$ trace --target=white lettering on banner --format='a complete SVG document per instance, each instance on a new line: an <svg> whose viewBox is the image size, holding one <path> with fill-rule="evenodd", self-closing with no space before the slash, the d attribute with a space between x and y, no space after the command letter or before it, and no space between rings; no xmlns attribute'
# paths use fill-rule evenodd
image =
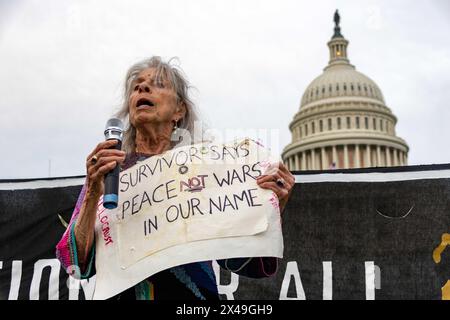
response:
<svg viewBox="0 0 450 320"><path fill-rule="evenodd" d="M78 300L79 298L79 294L80 282L82 281L71 276L69 276L67 282L66 282L68 289L69 295L68 299L71 300Z"/></svg>
<svg viewBox="0 0 450 320"><path fill-rule="evenodd" d="M366 296L366 300L375 300L375 273L374 262L372 261L368 261L366 262L365 263L365 278Z"/></svg>
<svg viewBox="0 0 450 320"><path fill-rule="evenodd" d="M32 278L29 295L30 299L38 300L40 296L38 288L45 289L41 287L43 269L47 267L52 267L48 284L49 299L58 299L59 293L59 273L61 268L56 259L37 260L34 265L34 272ZM279 300L305 300L306 296L303 287L297 262L288 260L279 296ZM84 293L84 299L89 300L93 300L96 280L96 274L88 279L78 280L69 276L67 282L69 300L79 300L80 286ZM215 274L218 292L221 295L225 295L227 300L235 300L235 295L238 291L239 283L239 276L232 272L225 272L230 274L230 280L228 284L222 284L220 265L214 260L212 266ZM380 270L379 266L375 265L373 261L365 261L365 278L366 300L375 300L375 289L381 289ZM8 300L18 300L22 274L22 267L23 261L14 259L11 263L11 282ZM332 261L323 261L323 300L332 300L333 294ZM296 297L287 297L292 277L294 278L294 284L296 292ZM4 262L0 260L0 270L4 267Z"/></svg>
<svg viewBox="0 0 450 320"><path fill-rule="evenodd" d="M88 279L84 279L82 280L76 279L71 276L68 277L69 300L79 300L80 285L83 290L85 299L86 300L92 300L94 292L96 275Z"/></svg>
<svg viewBox="0 0 450 320"><path fill-rule="evenodd" d="M94 275L93 277L81 281L81 286L83 290L85 297L86 300L92 300L93 298L95 287L96 280L96 276Z"/></svg>
<svg viewBox="0 0 450 320"><path fill-rule="evenodd" d="M293 261L287 262L286 271L283 279L279 300L306 300L305 294L301 280L297 262ZM291 297L293 298L287 296L292 276L294 279L294 283L296 290L296 297Z"/></svg>
<svg viewBox="0 0 450 320"><path fill-rule="evenodd" d="M230 272L230 284L226 285L221 284L220 267L220 265L215 261L214 260L212 265L215 274L218 291L219 295L220 294L226 295L227 300L235 300L234 298L234 294L237 290L239 285L239 277L236 273Z"/></svg>
<svg viewBox="0 0 450 320"><path fill-rule="evenodd" d="M13 262L12 260L11 277L11 282L8 300L17 300L19 295L20 286L22 274L22 261L20 260L14 260Z"/></svg>
<svg viewBox="0 0 450 320"><path fill-rule="evenodd" d="M297 263L296 261L288 261L280 292L280 300L306 300L306 298L301 279ZM365 288L366 300L375 300L375 289L381 289L381 274L379 266L375 265L373 261L365 261ZM322 261L323 271L323 300L332 300L333 294L332 261ZM294 283L296 290L296 297L287 297L292 275L294 278Z"/></svg>
<svg viewBox="0 0 450 320"><path fill-rule="evenodd" d="M263 189L257 185L256 178L262 174L271 163L278 163L280 159L273 156L256 142L248 139L227 144L216 144L206 143L177 148L160 155L149 158L122 172L119 178L119 203L117 209L98 211L96 225L96 263L97 279L95 287L94 299L106 299L134 285L155 273L175 266L195 262L240 257L267 256L282 257L283 243L278 201L271 190Z"/></svg>
<svg viewBox="0 0 450 320"><path fill-rule="evenodd" d="M366 300L375 300L375 290L377 289L381 289L381 274L379 266L375 265L373 261L366 261L365 264L365 278L366 296Z"/></svg>
<svg viewBox="0 0 450 320"><path fill-rule="evenodd" d="M43 259L37 261L34 265L34 270L30 288L30 300L39 300L39 291L42 274L44 268L49 267L51 268L50 277L48 283L49 283L48 292L48 300L59 300L59 285L60 261L57 259Z"/></svg>
<svg viewBox="0 0 450 320"><path fill-rule="evenodd" d="M51 267L48 283L48 300L59 300L59 275L61 271L60 261L56 259L43 259L35 262L34 265L33 274L30 287L29 296L29 300L38 300L40 297L40 292L43 270L47 267ZM78 280L70 276L68 278L67 282L69 300L78 300L80 285L83 290L85 299L90 301L93 297L96 277L95 275L88 279ZM13 260L11 263L11 279L8 300L18 300L22 277L22 270L23 260ZM3 267L3 261L0 261L0 271Z"/></svg>
<svg viewBox="0 0 450 320"><path fill-rule="evenodd" d="M332 279L332 262L330 261L324 261L323 264L323 300L332 300L332 292L333 294L332 284L333 280Z"/></svg>

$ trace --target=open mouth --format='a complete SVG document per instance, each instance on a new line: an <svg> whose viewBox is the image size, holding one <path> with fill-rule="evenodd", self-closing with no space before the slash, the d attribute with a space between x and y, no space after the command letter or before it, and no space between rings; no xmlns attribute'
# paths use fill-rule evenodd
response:
<svg viewBox="0 0 450 320"><path fill-rule="evenodd" d="M150 100L145 98L141 98L137 101L136 106L137 108L144 107L154 107L154 103Z"/></svg>

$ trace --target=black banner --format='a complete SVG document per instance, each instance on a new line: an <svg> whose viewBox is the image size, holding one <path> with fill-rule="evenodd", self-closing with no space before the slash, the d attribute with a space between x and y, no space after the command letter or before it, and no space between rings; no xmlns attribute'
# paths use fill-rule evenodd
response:
<svg viewBox="0 0 450 320"><path fill-rule="evenodd" d="M243 278L216 268L216 274L220 275L218 287L223 299L251 300L282 299L421 299L439 300L445 298L450 299L450 247L446 248L450 241L450 165L317 172L296 172L297 183L282 218L285 249L284 259L280 260L278 274L272 278L260 279ZM68 222L83 182L83 177L53 179L0 181L0 299L89 299L92 295L95 278L80 282L70 281L55 256L55 247L65 229L64 223Z"/></svg>

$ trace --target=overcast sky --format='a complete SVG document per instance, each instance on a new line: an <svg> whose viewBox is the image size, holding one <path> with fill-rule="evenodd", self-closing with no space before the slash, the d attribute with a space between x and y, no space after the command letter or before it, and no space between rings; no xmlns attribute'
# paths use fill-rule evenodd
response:
<svg viewBox="0 0 450 320"><path fill-rule="evenodd" d="M387 104L398 118L397 134L406 140L410 147L409 162L413 164L450 163L450 111L450 0L413 1L403 0L287 1L240 0L150 1L94 1L0 0L0 118L2 159L0 169L0 179L66 176L85 174L84 162L87 155L103 137L104 124L120 104L124 76L129 66L144 58L159 54L162 58L179 57L180 65L195 88L194 99L211 128L224 129L253 129L265 138L264 130L270 130L267 139L278 153L291 140L288 126L298 108L303 91L312 80L321 73L328 61L327 42L333 34L333 15L336 8L340 10L342 33L349 41L349 59L356 68L374 80L383 91Z"/></svg>

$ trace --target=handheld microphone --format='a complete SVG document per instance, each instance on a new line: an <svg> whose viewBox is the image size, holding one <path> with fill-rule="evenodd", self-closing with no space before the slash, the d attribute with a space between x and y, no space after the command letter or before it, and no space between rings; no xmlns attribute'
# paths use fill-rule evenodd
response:
<svg viewBox="0 0 450 320"><path fill-rule="evenodd" d="M104 189L103 206L107 209L113 209L117 207L118 203L118 194L119 178L120 168L117 164L116 167L110 171L105 175L104 182ZM114 146L110 148L114 149L121 150L123 133L123 124L121 120L116 118L112 118L107 121L106 126L104 133L105 137L105 140L110 140L115 139L119 142Z"/></svg>

